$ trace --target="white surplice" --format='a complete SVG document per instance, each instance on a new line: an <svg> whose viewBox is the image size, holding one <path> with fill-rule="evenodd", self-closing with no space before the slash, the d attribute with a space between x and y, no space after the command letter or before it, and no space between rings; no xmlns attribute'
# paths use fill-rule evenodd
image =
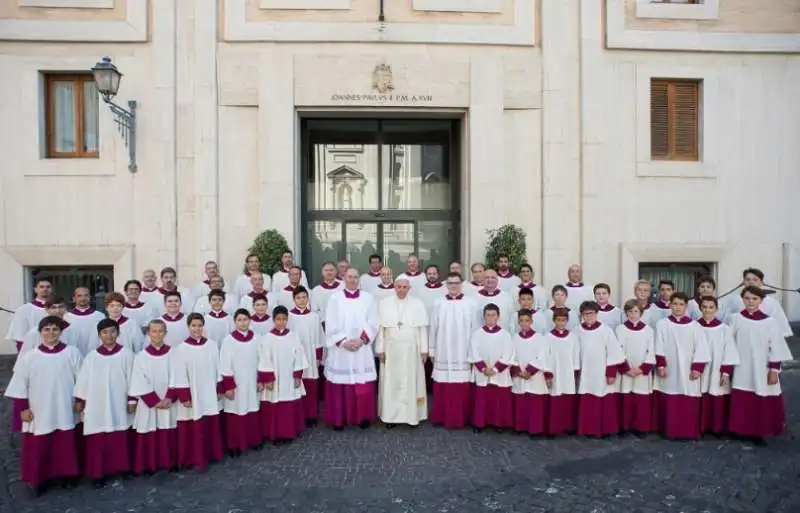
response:
<svg viewBox="0 0 800 513"><path fill-rule="evenodd" d="M173 318L167 314L160 315L160 318L165 324L167 328L165 339L165 343L173 347L176 347L182 344L185 339L189 337L189 332L186 317L182 312ZM146 341L149 345L149 336Z"/></svg>
<svg viewBox="0 0 800 513"><path fill-rule="evenodd" d="M594 297L593 286L589 284L568 282L564 284L567 291L566 305L572 310L574 310L579 313L581 304L586 301L594 301Z"/></svg>
<svg viewBox="0 0 800 513"><path fill-rule="evenodd" d="M702 393L717 396L730 394L731 389L730 384L724 387L719 384L723 366L727 368L729 377L733 368L739 364L739 356L732 328L716 319L710 323L701 318L697 323L708 347L710 359L703 372L702 380Z"/></svg>
<svg viewBox="0 0 800 513"><path fill-rule="evenodd" d="M783 308L780 303L771 295L766 295L760 307L760 311L776 321L781 333L784 338L793 336L793 332ZM740 295L732 294L726 302L726 311L727 315L725 321L740 313L745 307Z"/></svg>
<svg viewBox="0 0 800 513"><path fill-rule="evenodd" d="M625 321L625 317L622 311L618 308L610 304L606 304L601 307L597 314L598 321L607 326L613 331L615 331L617 327Z"/></svg>
<svg viewBox="0 0 800 513"><path fill-rule="evenodd" d="M738 390L752 392L761 397L781 395L780 379L775 385L768 385L767 380L769 362L785 362L792 361L793 357L784 337L782 321L769 316L764 312L760 315L746 315L746 311L730 317L730 322L739 358L739 362L733 375L732 388Z"/></svg>
<svg viewBox="0 0 800 513"><path fill-rule="evenodd" d="M384 423L417 425L421 421L427 419L427 399L424 367L420 355L428 353L428 315L423 300L410 296L400 300L396 295L380 301L379 310L379 329L376 341L375 353L385 355L385 363L381 363L381 379L379 383L378 410L381 419Z"/></svg>
<svg viewBox="0 0 800 513"><path fill-rule="evenodd" d="M547 290L543 287L531 282L532 283L520 283L516 288L509 291L514 297L517 302L517 308L518 306L519 292L524 288L530 289L533 293L533 306L538 312L547 309L549 298Z"/></svg>
<svg viewBox="0 0 800 513"><path fill-rule="evenodd" d="M6 339L20 343L22 343L26 334L32 329L36 328L38 331L38 324L46 315L46 310L43 303L35 298L33 301L22 305L16 309L10 323Z"/></svg>
<svg viewBox="0 0 800 513"><path fill-rule="evenodd" d="M220 351L219 371L224 386L226 380L231 380L235 383L234 398L221 397L223 412L243 416L260 410L260 400L257 381L259 366L260 340L250 329L246 334L237 330L236 334L229 334L223 339Z"/></svg>
<svg viewBox="0 0 800 513"><path fill-rule="evenodd" d="M578 390L578 394L587 394L600 397L616 392L618 384L606 384L606 372L608 367L615 367L626 360L621 347L614 333L608 326L598 322L591 329L587 329L585 325L580 325L577 334L580 345L580 367L581 371Z"/></svg>
<svg viewBox="0 0 800 513"><path fill-rule="evenodd" d="M224 311L232 316L239 307L240 301L239 297L231 293L226 293L222 309ZM207 295L204 295L197 298L192 310L195 313L199 313L202 315L206 315L212 310L209 299Z"/></svg>
<svg viewBox="0 0 800 513"><path fill-rule="evenodd" d="M470 297L474 298L478 293L478 292L484 288L482 284L472 281L464 281L462 286L462 290L464 294Z"/></svg>
<svg viewBox="0 0 800 513"><path fill-rule="evenodd" d="M133 421L133 427L136 432L142 434L164 429L174 429L177 425L177 405L173 403L168 409L158 409L149 407L141 398L150 394L155 394L160 402L166 397L169 389L171 362L173 356L171 347L165 344L158 349L153 346L149 345L136 355L134 359L129 391L129 395L138 399Z"/></svg>
<svg viewBox="0 0 800 513"><path fill-rule="evenodd" d="M252 291L251 275L247 271L243 274L238 276L234 283L233 292L239 298L243 297ZM262 274L264 282L263 285L265 291L270 291L272 286L272 280L270 276L266 274Z"/></svg>
<svg viewBox="0 0 800 513"><path fill-rule="evenodd" d="M480 326L477 313L478 309L477 303L470 297L460 294L454 297L449 295L442 298L435 304L430 319L429 346L429 355L433 360L433 380L439 383L466 383L471 381L471 364L469 359L470 341L472 335Z"/></svg>
<svg viewBox="0 0 800 513"><path fill-rule="evenodd" d="M319 379L319 368L317 364L318 354L325 344L325 335L321 325L321 321L319 315L308 308L304 310L295 307L290 310L289 317L288 328L297 335L303 345L308 365L303 374L303 379Z"/></svg>
<svg viewBox="0 0 800 513"><path fill-rule="evenodd" d="M550 310L537 310L533 312L532 321L532 329L538 333L547 333L551 329L550 324L552 324L548 319L547 314ZM516 318L515 323L516 332L520 332L521 328L518 315L515 315Z"/></svg>
<svg viewBox="0 0 800 513"><path fill-rule="evenodd" d="M150 308L154 310L154 316L157 317L161 315L161 308L158 304L163 304L163 297L159 291L159 287L149 288L142 284L141 293L139 299L141 301L148 304Z"/></svg>
<svg viewBox="0 0 800 513"><path fill-rule="evenodd" d="M64 343L79 350L82 356L86 353L82 346L82 342L81 338L72 326L65 322L66 326L62 331L59 340ZM41 343L41 339L38 327L30 329L23 339L23 343L16 361L24 354L38 347Z"/></svg>
<svg viewBox="0 0 800 513"><path fill-rule="evenodd" d="M294 306L294 289L290 284L277 291L273 293L277 305L285 306L288 309L292 309ZM309 296L309 300L311 300L311 291L307 288L307 293Z"/></svg>
<svg viewBox="0 0 800 513"><path fill-rule="evenodd" d="M272 293L266 293L264 290L257 293L252 291L241 297L238 308L246 309L252 316L255 312L253 305L253 298L257 295L265 295L267 298L267 312L270 313L274 307L278 305L276 296Z"/></svg>
<svg viewBox="0 0 800 513"><path fill-rule="evenodd" d="M192 292L188 287L178 286L175 290L181 295L181 312L185 314L191 313L195 303L196 298L194 297ZM164 295L167 291L166 289L158 288L150 303L160 316L166 313L166 306L164 302Z"/></svg>
<svg viewBox="0 0 800 513"><path fill-rule="evenodd" d="M349 291L344 289L332 295L326 315L326 342L327 354L325 366L325 376L331 383L352 385L375 381L377 377L372 346L369 342L353 352L338 346L341 342L352 339L364 338L373 343L378 331L378 321L377 306L369 293L362 291Z"/></svg>
<svg viewBox="0 0 800 513"><path fill-rule="evenodd" d="M271 331L274 327L274 321L270 315L266 315L262 317L255 314L253 314L251 318L251 322L250 329L254 331L257 336L261 336L265 335Z"/></svg>
<svg viewBox="0 0 800 513"><path fill-rule="evenodd" d="M145 341L145 337L140 328L134 321L124 316L114 320L119 323L119 335L117 343L127 348L134 353L137 353L143 349ZM95 329L88 339L88 345L82 349L84 356L99 347L102 343Z"/></svg>
<svg viewBox="0 0 800 513"><path fill-rule="evenodd" d="M136 324L142 328L146 328L149 322L154 319L158 318L158 312L149 304L140 300L138 303L132 303L126 302L121 315L133 320Z"/></svg>
<svg viewBox="0 0 800 513"><path fill-rule="evenodd" d="M282 270L280 271L276 271L272 276L272 282L271 287L267 289L274 293L278 292L288 285L290 284L289 275L289 270ZM310 290L305 272L306 271L301 271L301 275L300 284L308 290Z"/></svg>
<svg viewBox="0 0 800 513"><path fill-rule="evenodd" d="M580 371L581 358L580 343L577 336L568 330L561 332L553 330L546 335L550 349L550 363L553 374L553 380L550 392L551 396L572 395L577 393L577 385L574 372Z"/></svg>
<svg viewBox="0 0 800 513"><path fill-rule="evenodd" d="M380 272L379 271L375 273L368 272L361 275L359 282L359 288L362 290L374 295L374 290L381 282Z"/></svg>
<svg viewBox="0 0 800 513"><path fill-rule="evenodd" d="M664 356L666 363L667 378L655 377L654 389L665 394L698 397L702 396L702 383L701 379L689 380L693 364L708 364L710 357L708 347L699 325L695 322L683 323L676 322L671 315L658 322L656 327L655 348L657 359Z"/></svg>
<svg viewBox="0 0 800 513"><path fill-rule="evenodd" d="M502 291L499 288L490 293L485 289L480 289L473 299L478 307L477 315L479 325L483 325L483 310L486 305L491 304L495 304L500 309L500 316L497 324L510 333L516 332L516 301L510 293Z"/></svg>
<svg viewBox="0 0 800 513"><path fill-rule="evenodd" d="M30 422L22 422L22 432L37 435L46 435L57 430L70 430L75 428L79 418L75 412L73 394L76 381L82 365L82 356L76 348L60 342L52 348L39 347L20 356L15 365L12 377L5 391L5 397L27 400L35 418Z"/></svg>
<svg viewBox="0 0 800 513"><path fill-rule="evenodd" d="M533 330L528 332L519 332L514 336L512 344L515 360L514 365L519 367L521 371L532 373L532 377L525 379L517 376L512 378L512 394L527 394L546 395L550 393L546 381L546 374L552 374L550 352L550 344L546 336Z"/></svg>
<svg viewBox="0 0 800 513"><path fill-rule="evenodd" d="M650 366L643 370L651 370L655 368L655 333L653 329L641 320L635 325L629 322L623 323L616 328L616 335L622 349L626 361L630 367ZM619 379L619 393L631 393L647 395L652 393L653 377L652 372L648 372L644 375L633 377L622 374Z"/></svg>
<svg viewBox="0 0 800 513"><path fill-rule="evenodd" d="M376 285L375 285L369 293L373 296L374 301L378 304L383 300L396 294L395 289L394 283L384 284L380 282Z"/></svg>
<svg viewBox="0 0 800 513"><path fill-rule="evenodd" d="M510 332L497 325L493 329L485 326L474 331L470 339L470 362L473 366L472 375L472 381L479 387L485 387L490 384L503 388L509 388L513 385L510 373L510 367L514 362L513 344ZM492 376L487 376L477 368L481 364L496 371Z"/></svg>
<svg viewBox="0 0 800 513"><path fill-rule="evenodd" d="M420 292L422 288L425 284L427 280L425 273L418 271L415 273L411 273L407 271L406 272L400 273L395 280L395 281L403 279L408 280L410 287L409 294L413 296L417 296Z"/></svg>
<svg viewBox="0 0 800 513"><path fill-rule="evenodd" d="M221 376L219 372L219 347L216 341L208 339L197 341L185 341L171 350L172 356L171 362L172 366L170 374L170 388L179 389L188 389L190 393L191 405L186 408L180 401L177 407L177 421L197 421L204 417L218 415L221 409L217 393L218 385L221 381Z"/></svg>
<svg viewBox="0 0 800 513"><path fill-rule="evenodd" d="M64 320L68 322L72 328L78 340L78 344L84 356L84 357L98 346L95 342L97 338L97 324L106 317L104 314L91 308L82 309L74 308L64 314Z"/></svg>
<svg viewBox="0 0 800 513"><path fill-rule="evenodd" d="M302 398L305 394L305 389L302 380L299 386L295 386L294 373L298 371L305 371L309 366L302 343L296 333L290 330L286 330L280 334L274 330L260 338L259 346L259 358L258 373L272 373L275 379L272 391L266 388L261 392L260 400L272 403L294 401Z"/></svg>
<svg viewBox="0 0 800 513"><path fill-rule="evenodd" d="M509 270L505 273L497 272L498 278L498 288L512 295L512 296L518 291L518 287L521 282L519 277Z"/></svg>
<svg viewBox="0 0 800 513"><path fill-rule="evenodd" d="M702 313L696 299L693 298L689 300L687 307L687 314L694 320L698 320L702 317ZM725 304L722 304L715 315L715 317L720 321L725 322L726 320Z"/></svg>
<svg viewBox="0 0 800 513"><path fill-rule="evenodd" d="M567 322L567 328L572 331L576 331L578 329L580 322L580 316L578 311L574 309L567 308L568 321ZM553 320L553 308L556 308L552 306L543 311L545 314L545 318L547 321L547 327L546 331L552 331L555 327Z"/></svg>
<svg viewBox="0 0 800 513"><path fill-rule="evenodd" d="M418 292L414 296L423 301L429 320L432 314L434 306L438 300L447 295L447 288L443 283L437 282L433 284L426 282Z"/></svg>
<svg viewBox="0 0 800 513"><path fill-rule="evenodd" d="M671 315L671 311L669 302L663 302L660 300L651 304L651 307L647 309L646 320L656 331L657 329L658 323Z"/></svg>
<svg viewBox="0 0 800 513"><path fill-rule="evenodd" d="M204 334L206 338L213 340L218 340L222 341L234 331L235 325L233 315L223 310L219 312L212 311L204 315L205 324L204 325Z"/></svg>
<svg viewBox="0 0 800 513"><path fill-rule="evenodd" d="M330 297L337 291L343 289L343 283L339 281L335 280L329 284L323 283L319 284L312 290L310 302L311 309L318 314L320 319L324 321Z"/></svg>
<svg viewBox="0 0 800 513"><path fill-rule="evenodd" d="M76 398L85 401L85 407L82 414L83 435L124 431L132 427L133 415L127 411L131 375L135 356L129 349L117 344L113 349L109 350L102 346L88 353L85 358L76 382L74 394Z"/></svg>

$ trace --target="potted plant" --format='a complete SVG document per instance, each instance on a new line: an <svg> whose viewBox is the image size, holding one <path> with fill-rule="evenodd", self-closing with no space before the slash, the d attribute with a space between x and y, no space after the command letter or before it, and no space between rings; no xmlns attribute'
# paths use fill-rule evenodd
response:
<svg viewBox="0 0 800 513"><path fill-rule="evenodd" d="M486 246L485 259L487 267L495 267L499 254L506 254L509 258L512 271L516 274L519 270L519 266L527 262L526 245L526 233L519 227L512 224L507 224L492 230L487 230L488 241Z"/></svg>

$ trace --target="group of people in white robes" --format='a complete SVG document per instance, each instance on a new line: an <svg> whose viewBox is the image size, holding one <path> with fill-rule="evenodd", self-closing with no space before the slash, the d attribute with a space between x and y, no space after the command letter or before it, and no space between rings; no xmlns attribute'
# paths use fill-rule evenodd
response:
<svg viewBox="0 0 800 513"><path fill-rule="evenodd" d="M215 262L205 264L206 279L190 290L179 286L173 268L162 269L160 286L152 270L125 284L124 293L107 294L105 315L90 308L88 289L77 289L69 312L63 299L52 297L50 283L37 281L34 301L17 309L9 335L21 351L6 395L14 399L14 423L24 434L23 479L36 488L55 479L87 475L100 482L110 475L191 466L202 470L228 452L235 456L271 440L283 443L296 437L317 419L321 398L323 421L337 431L351 425L366 428L379 418L386 426L416 425L427 419L446 428L510 429L535 435L571 434L604 436L625 431L662 433L667 438L696 438L706 431L760 438L780 434L786 424L779 380L781 363L792 358L784 338L792 333L779 303L763 293L763 274L754 268L744 271L744 292L720 305L710 276L698 281L698 295L690 300L667 281L659 283L659 299L651 302L649 282L636 282L633 299L620 309L611 304L608 284L585 285L579 265L569 268L567 283L546 290L533 282L533 269L524 263L516 276L506 255L501 255L494 270L473 263L470 281L463 281L460 264L452 263L443 281L436 266L421 267L415 255L397 279L375 254L363 276L344 262L324 264L321 282L309 291L306 276L286 251L282 269L271 276L261 273L257 255L247 255L246 269L228 290ZM71 436L62 432L73 431L81 468L50 461L53 444ZM53 394L43 392L71 381L72 394ZM126 452L117 450L125 432L137 439ZM38 379L40 369L52 366L53 378Z"/></svg>

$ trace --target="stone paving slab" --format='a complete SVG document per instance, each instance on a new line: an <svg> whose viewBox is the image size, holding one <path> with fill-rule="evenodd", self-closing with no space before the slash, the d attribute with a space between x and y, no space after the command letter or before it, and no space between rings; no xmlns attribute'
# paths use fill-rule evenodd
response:
<svg viewBox="0 0 800 513"><path fill-rule="evenodd" d="M789 432L762 448L736 441L709 438L696 442L669 442L654 436L644 439L625 437L602 440L573 439L535 440L513 434L450 432L432 427L333 431L319 427L290 446L272 447L214 465L207 473L158 474L151 477L116 481L99 491L85 485L73 490L54 490L37 499L30 499L24 485L18 481L18 438L9 433L10 400L0 401L0 511L18 513L107 513L140 512L165 513L384 513L470 513L474 512L567 513L662 513L745 512L794 513L800 511L800 377L800 368L783 372L790 423ZM14 358L1 357L0 383L7 384Z"/></svg>

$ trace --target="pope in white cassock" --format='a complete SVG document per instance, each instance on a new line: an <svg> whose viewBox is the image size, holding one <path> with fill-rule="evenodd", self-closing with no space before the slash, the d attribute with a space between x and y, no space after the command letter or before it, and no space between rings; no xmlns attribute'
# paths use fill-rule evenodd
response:
<svg viewBox="0 0 800 513"><path fill-rule="evenodd" d="M360 425L363 429L376 419L376 383L377 377L374 357L371 345L377 335L378 329L377 307L371 295L358 289L359 283L358 270L350 268L345 275L345 288L332 294L327 308L325 322L327 355L325 363L325 386L324 421L338 431L346 425Z"/></svg>
<svg viewBox="0 0 800 513"><path fill-rule="evenodd" d="M428 317L424 303L418 298L409 296L410 282L406 279L398 279L395 283L395 295L382 300L379 305L379 327L375 350L381 363L378 405L380 419L387 425L405 424L416 426L421 421L427 419L427 399L424 364L428 356Z"/></svg>

